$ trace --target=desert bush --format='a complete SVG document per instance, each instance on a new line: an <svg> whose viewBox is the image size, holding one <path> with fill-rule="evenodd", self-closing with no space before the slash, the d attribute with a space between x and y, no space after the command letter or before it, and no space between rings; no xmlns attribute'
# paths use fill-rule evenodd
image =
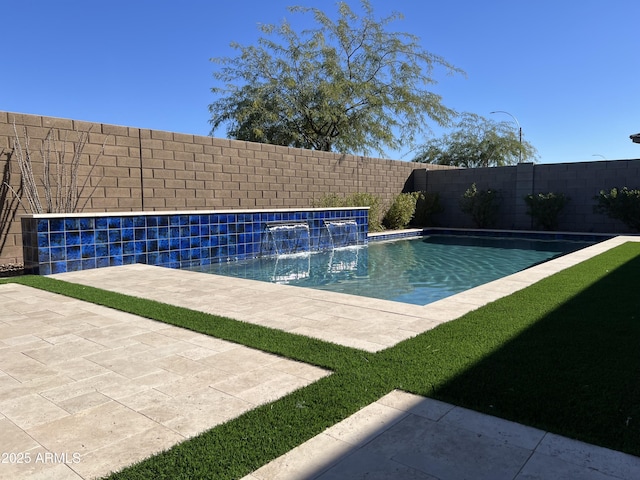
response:
<svg viewBox="0 0 640 480"><path fill-rule="evenodd" d="M313 203L313 206L317 208L337 208L360 207L369 207L368 216L368 228L370 232L383 231L382 222L382 207L380 198L370 193L360 192L362 193L356 193L343 197L333 193L326 194L318 200Z"/></svg>
<svg viewBox="0 0 640 480"><path fill-rule="evenodd" d="M502 199L499 191L491 189L483 190L478 190L474 182L470 188L465 191L460 201L460 207L463 212L470 215L476 227L481 228L491 227L495 224Z"/></svg>
<svg viewBox="0 0 640 480"><path fill-rule="evenodd" d="M424 191L414 193L417 197L414 216L412 222L413 225L423 227L430 226L432 216L443 211L444 210L440 202L438 193L432 193Z"/></svg>
<svg viewBox="0 0 640 480"><path fill-rule="evenodd" d="M407 227L413 218L416 210L417 192L412 193L401 193L396 196L384 216L382 222L384 227L388 229L402 229Z"/></svg>
<svg viewBox="0 0 640 480"><path fill-rule="evenodd" d="M558 225L558 216L570 198L561 193L550 192L546 193L531 194L524 197L526 203L528 208L526 213L531 216L536 227L540 227L546 230L556 230Z"/></svg>
<svg viewBox="0 0 640 480"><path fill-rule="evenodd" d="M594 200L598 201L594 208L595 213L605 214L611 218L620 220L631 229L634 231L640 231L640 189L628 189L627 187L613 188L608 192L601 190Z"/></svg>

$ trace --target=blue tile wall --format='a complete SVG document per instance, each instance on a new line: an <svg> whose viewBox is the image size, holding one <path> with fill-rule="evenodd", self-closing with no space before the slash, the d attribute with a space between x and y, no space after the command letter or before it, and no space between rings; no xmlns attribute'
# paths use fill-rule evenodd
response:
<svg viewBox="0 0 640 480"><path fill-rule="evenodd" d="M259 211L244 211L236 213L196 212L187 214L173 213L126 214L103 216L27 216L22 218L22 235L25 270L30 273L43 275L111 266L139 263L175 268L230 261L279 253L265 240L270 225L288 223L304 224L308 230L305 241L295 240L288 243L295 252L321 250L338 246L367 243L368 225L368 209L354 209ZM332 226L332 235L328 226Z"/></svg>

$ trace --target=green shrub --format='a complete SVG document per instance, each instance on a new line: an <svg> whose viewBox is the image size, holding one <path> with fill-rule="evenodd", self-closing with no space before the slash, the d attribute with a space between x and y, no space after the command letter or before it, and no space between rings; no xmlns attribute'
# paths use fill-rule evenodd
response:
<svg viewBox="0 0 640 480"><path fill-rule="evenodd" d="M443 211L443 207L441 206L438 193L432 193L424 191L414 193L417 198L414 217L411 223L416 226L422 226L420 227L430 226L432 216Z"/></svg>
<svg viewBox="0 0 640 480"><path fill-rule="evenodd" d="M484 190L478 190L474 182L470 188L465 191L460 201L460 207L463 212L470 215L477 228L486 228L494 225L497 219L497 214L499 210L502 199L499 191L490 189Z"/></svg>
<svg viewBox="0 0 640 480"><path fill-rule="evenodd" d="M407 227L414 216L417 199L417 192L413 193L403 193L396 195L391 205L385 214L382 222L384 227L388 229L403 229Z"/></svg>
<svg viewBox="0 0 640 480"><path fill-rule="evenodd" d="M317 208L334 208L357 207L369 207L368 218L368 228L370 232L383 231L382 222L381 202L378 196L363 192L351 194L345 198L333 193L326 194L317 201L313 202L313 206Z"/></svg>
<svg viewBox="0 0 640 480"><path fill-rule="evenodd" d="M557 194L552 192L547 193L539 193L536 195L531 194L524 197L528 209L526 213L531 216L536 227L540 227L546 230L556 230L558 223L558 217L561 211L564 207L569 199L562 193Z"/></svg>
<svg viewBox="0 0 640 480"><path fill-rule="evenodd" d="M602 189L599 194L593 199L598 202L594 207L594 212L608 215L611 218L620 220L625 223L628 227L634 231L640 231L640 189L630 189L624 187L620 189L612 188L608 193Z"/></svg>

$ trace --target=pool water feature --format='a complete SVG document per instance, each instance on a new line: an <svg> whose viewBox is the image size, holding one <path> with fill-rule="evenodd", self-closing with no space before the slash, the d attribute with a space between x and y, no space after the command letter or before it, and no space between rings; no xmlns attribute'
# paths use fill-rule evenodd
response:
<svg viewBox="0 0 640 480"><path fill-rule="evenodd" d="M594 241L577 241L449 235L430 235L394 241L372 242L365 246L349 247L309 254L262 258L189 268L193 270L215 274L285 284L420 305L424 305L511 274L561 255L592 245Z"/></svg>

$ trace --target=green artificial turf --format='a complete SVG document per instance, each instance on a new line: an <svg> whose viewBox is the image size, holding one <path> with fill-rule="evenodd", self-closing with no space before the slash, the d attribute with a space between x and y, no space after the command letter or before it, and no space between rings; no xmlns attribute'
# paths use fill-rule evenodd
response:
<svg viewBox="0 0 640 480"><path fill-rule="evenodd" d="M112 475L112 479L240 478L396 388L463 406L620 451L640 456L640 294L640 243L627 243L445 324L375 354L212 315L46 278L29 276L8 279L13 281L152 318L333 370L332 374L269 404L259 407L155 456Z"/></svg>

